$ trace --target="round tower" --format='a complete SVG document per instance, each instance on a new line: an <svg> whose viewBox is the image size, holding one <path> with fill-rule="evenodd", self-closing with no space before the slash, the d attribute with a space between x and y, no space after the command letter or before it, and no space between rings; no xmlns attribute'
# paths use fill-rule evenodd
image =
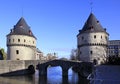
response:
<svg viewBox="0 0 120 84"><path fill-rule="evenodd" d="M79 30L79 34L77 36L77 43L78 53L79 57L78 55L80 61L91 62L97 63L98 64L102 64L100 63L105 62L107 54L107 46L108 38L109 34L105 31L107 30L103 28L100 23L96 18L93 13L91 13L88 18L83 27L82 30Z"/></svg>
<svg viewBox="0 0 120 84"><path fill-rule="evenodd" d="M7 54L8 60L34 60L35 58L36 40L36 37L35 37L30 29L30 28L27 24L23 17L22 17L17 23L7 36Z"/></svg>

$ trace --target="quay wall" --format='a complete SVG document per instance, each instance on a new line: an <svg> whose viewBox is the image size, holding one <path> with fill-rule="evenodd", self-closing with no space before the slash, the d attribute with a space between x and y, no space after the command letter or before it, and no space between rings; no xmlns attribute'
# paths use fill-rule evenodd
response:
<svg viewBox="0 0 120 84"><path fill-rule="evenodd" d="M28 68L30 65L34 66L35 70L36 69L36 65L39 63L40 64L46 62L45 60L0 60L0 74L8 73L20 70L27 69L28 69Z"/></svg>

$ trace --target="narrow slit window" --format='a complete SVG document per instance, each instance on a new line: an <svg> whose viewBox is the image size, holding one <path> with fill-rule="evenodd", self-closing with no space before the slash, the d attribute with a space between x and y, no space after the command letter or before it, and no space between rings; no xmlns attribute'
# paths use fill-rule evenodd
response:
<svg viewBox="0 0 120 84"><path fill-rule="evenodd" d="M16 50L16 54L19 54L19 50Z"/></svg>
<svg viewBox="0 0 120 84"><path fill-rule="evenodd" d="M96 35L94 35L94 39L96 39Z"/></svg>
<svg viewBox="0 0 120 84"><path fill-rule="evenodd" d="M93 54L93 51L90 51L90 54Z"/></svg>
<svg viewBox="0 0 120 84"><path fill-rule="evenodd" d="M18 39L18 42L20 42L20 39Z"/></svg>

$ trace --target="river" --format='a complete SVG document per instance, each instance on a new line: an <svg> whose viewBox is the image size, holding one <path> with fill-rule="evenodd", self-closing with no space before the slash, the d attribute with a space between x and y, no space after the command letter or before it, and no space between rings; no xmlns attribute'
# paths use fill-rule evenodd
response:
<svg viewBox="0 0 120 84"><path fill-rule="evenodd" d="M51 67L47 69L47 73L48 73L47 77L42 77L44 76L40 77L39 78L38 71L36 71L34 75L24 76L19 76L5 77L0 77L0 84L88 84L88 82L85 78L79 77L77 77L79 76L70 69L69 70L69 74L68 78L66 77L62 77L62 72L61 67Z"/></svg>

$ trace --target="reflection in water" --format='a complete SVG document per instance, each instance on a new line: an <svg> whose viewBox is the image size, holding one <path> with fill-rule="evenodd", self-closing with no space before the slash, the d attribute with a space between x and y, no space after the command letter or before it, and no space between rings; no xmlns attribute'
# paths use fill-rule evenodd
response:
<svg viewBox="0 0 120 84"><path fill-rule="evenodd" d="M34 78L35 77L31 75L29 76L19 76L5 77L0 77L0 84L35 84Z"/></svg>
<svg viewBox="0 0 120 84"><path fill-rule="evenodd" d="M69 72L69 76L67 78L66 76L62 77L62 71L60 67L52 67L54 68L49 68L47 72L48 72L48 76L47 77L45 76L40 76L39 78L38 73L38 71L35 71L37 72L33 75L25 76L19 76L5 77L0 77L0 84L88 84L88 81L84 78L78 77L78 76L75 72L74 74L70 68Z"/></svg>

